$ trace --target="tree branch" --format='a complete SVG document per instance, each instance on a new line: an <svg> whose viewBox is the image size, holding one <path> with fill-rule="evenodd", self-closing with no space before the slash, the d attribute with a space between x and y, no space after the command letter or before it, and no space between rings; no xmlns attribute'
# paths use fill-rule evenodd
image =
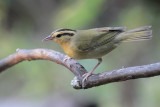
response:
<svg viewBox="0 0 160 107"><path fill-rule="evenodd" d="M49 60L58 64L60 64L64 66L70 70L75 76L76 77L72 80L71 85L76 89L80 89L84 88L85 89L101 85L113 82L117 82L122 81L133 79L144 78L160 75L160 63L151 64L147 65L139 66L124 68L117 70L110 71L97 74L94 74L88 78L88 80L83 84L82 85L83 74L87 73L86 69L75 60L73 59L69 59L69 57L62 54L53 50L45 49L33 49L29 50L23 49L17 49L17 52L5 58L0 61L0 72L1 72L14 65L25 60L31 61L32 60ZM66 59L67 57L67 61Z"/></svg>

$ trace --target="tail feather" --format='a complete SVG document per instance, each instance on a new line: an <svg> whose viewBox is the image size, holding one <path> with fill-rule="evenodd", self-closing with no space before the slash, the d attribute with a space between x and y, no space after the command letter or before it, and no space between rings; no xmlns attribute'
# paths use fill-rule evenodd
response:
<svg viewBox="0 0 160 107"><path fill-rule="evenodd" d="M131 30L124 32L118 35L116 38L118 41L126 42L135 41L148 40L152 38L152 30L150 30L151 26L147 26L143 27Z"/></svg>
<svg viewBox="0 0 160 107"><path fill-rule="evenodd" d="M145 27L138 28L131 30L125 32L136 32L149 30L152 26L143 26Z"/></svg>

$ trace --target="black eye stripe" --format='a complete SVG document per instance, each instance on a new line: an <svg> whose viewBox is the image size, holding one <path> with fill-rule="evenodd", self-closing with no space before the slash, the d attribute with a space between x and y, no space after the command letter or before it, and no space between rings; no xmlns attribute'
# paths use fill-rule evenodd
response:
<svg viewBox="0 0 160 107"><path fill-rule="evenodd" d="M72 31L76 32L76 30L68 29L60 29L55 32L66 31Z"/></svg>
<svg viewBox="0 0 160 107"><path fill-rule="evenodd" d="M56 37L60 38L62 36L73 36L75 34L73 33L61 33L63 34L58 34Z"/></svg>

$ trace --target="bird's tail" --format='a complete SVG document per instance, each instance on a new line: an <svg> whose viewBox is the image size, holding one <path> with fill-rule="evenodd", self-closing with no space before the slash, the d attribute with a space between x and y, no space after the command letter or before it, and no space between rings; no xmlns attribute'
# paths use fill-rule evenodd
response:
<svg viewBox="0 0 160 107"><path fill-rule="evenodd" d="M152 35L152 30L150 30L151 26L145 26L140 28L139 28L127 31L124 32L119 34L116 38L118 41L125 42L136 41L147 40L151 39Z"/></svg>

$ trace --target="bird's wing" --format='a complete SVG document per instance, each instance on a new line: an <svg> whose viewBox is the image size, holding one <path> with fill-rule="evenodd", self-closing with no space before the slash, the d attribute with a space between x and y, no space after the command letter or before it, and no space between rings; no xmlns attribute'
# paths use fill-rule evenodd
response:
<svg viewBox="0 0 160 107"><path fill-rule="evenodd" d="M123 32L125 28L123 27L106 27L102 28L96 28L88 30L86 30L86 32L82 34L81 33L79 39L77 39L76 44L76 45L78 49L78 50L83 51L89 51L104 45L111 42L115 37L115 36L121 32Z"/></svg>
<svg viewBox="0 0 160 107"><path fill-rule="evenodd" d="M109 31L114 31L112 30L119 31L125 31L126 27L104 27L100 28L94 28L90 30L96 30L101 32L105 32L106 30L106 32Z"/></svg>

